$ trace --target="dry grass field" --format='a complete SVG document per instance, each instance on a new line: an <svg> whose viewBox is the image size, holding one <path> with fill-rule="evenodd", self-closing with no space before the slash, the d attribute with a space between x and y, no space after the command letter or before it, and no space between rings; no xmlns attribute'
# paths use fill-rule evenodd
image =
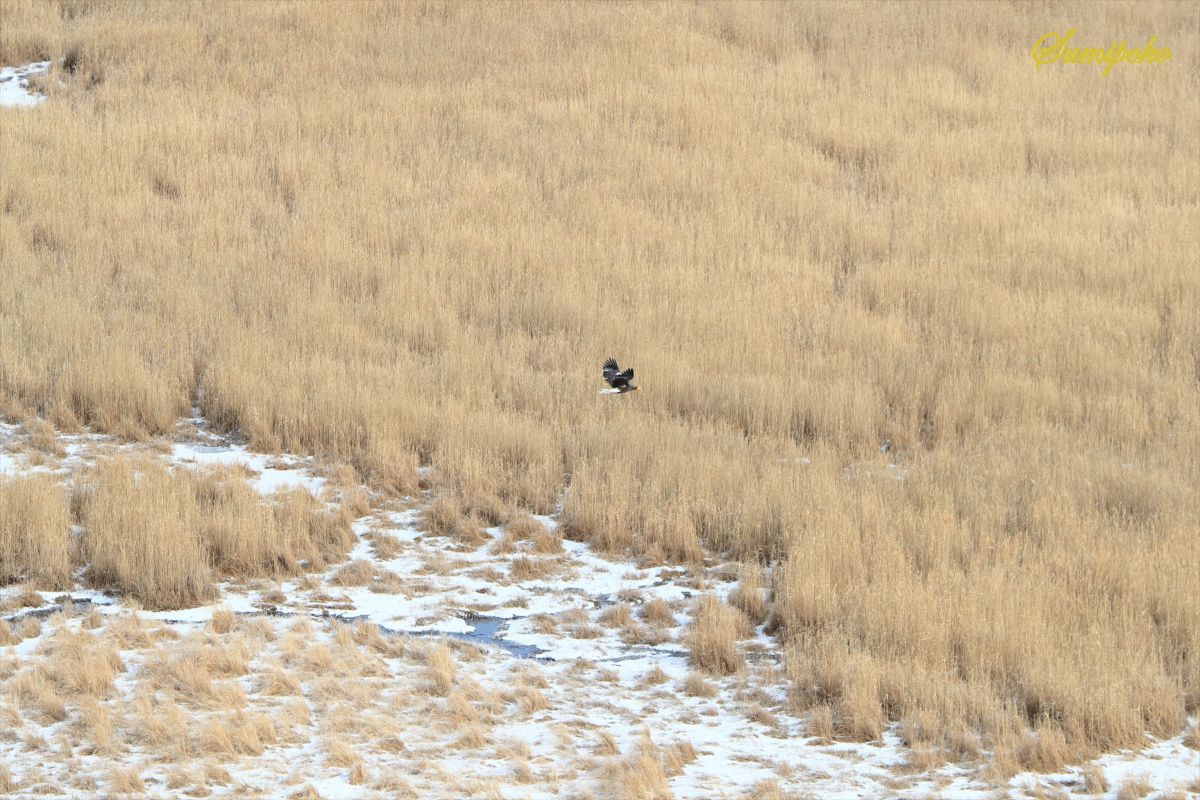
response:
<svg viewBox="0 0 1200 800"><path fill-rule="evenodd" d="M197 403L207 420L262 450L311 454L385 495L409 495L424 481L444 503L427 521L463 538L509 512L557 513L568 535L655 565L727 556L747 563L735 606L764 620L786 649L792 704L835 738L872 739L896 721L915 752L987 757L998 774L1045 768L1180 732L1200 707L1200 189L1200 6L1188 3L666 4L0 2L0 65L55 58L40 108L0 112L0 412L46 448L81 426L138 441L164 434ZM154 608L210 598L211 575L279 575L346 557L345 521L263 508L214 485L180 484L150 471L144 492L115 464L89 494L34 481L0 487L0 579L59 583L78 565ZM1117 67L1033 66L1029 48L1045 32L1073 28L1094 46L1156 37L1175 54L1168 64ZM729 644L740 613L714 606L691 635L700 661L720 673L744 668ZM640 392L600 398L599 364L611 354L637 370Z"/></svg>

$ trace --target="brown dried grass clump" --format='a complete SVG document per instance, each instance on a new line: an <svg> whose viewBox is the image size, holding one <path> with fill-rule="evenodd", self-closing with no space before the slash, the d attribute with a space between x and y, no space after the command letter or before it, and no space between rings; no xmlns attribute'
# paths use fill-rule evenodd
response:
<svg viewBox="0 0 1200 800"><path fill-rule="evenodd" d="M89 582L99 587L119 590L141 602L148 610L189 607L213 599L216 594L204 546L198 533L197 508L191 496L159 466L147 464L136 475L132 466L122 462L107 462L96 470L96 488L88 500L84 514L85 534L83 541Z"/></svg>
<svg viewBox="0 0 1200 800"><path fill-rule="evenodd" d="M533 552L545 555L554 555L564 552L561 534L557 529L553 530L547 529L534 535L533 540Z"/></svg>
<svg viewBox="0 0 1200 800"><path fill-rule="evenodd" d="M296 489L275 494L272 499L275 524L286 553L292 558L297 566L293 567L291 562L285 562L286 573L291 574L299 570L302 563L307 571L319 571L345 559L356 540L350 525L350 517L341 510L331 511L304 489Z"/></svg>
<svg viewBox="0 0 1200 800"><path fill-rule="evenodd" d="M399 556L404 551L404 543L397 537L381 532L372 532L368 537L371 542L374 555L381 560L391 560Z"/></svg>
<svg viewBox="0 0 1200 800"><path fill-rule="evenodd" d="M298 555L289 551L278 532L271 509L257 492L246 483L244 476L234 469L212 469L197 473L185 473L184 480L194 500L201 539L216 569L223 574L239 577L257 577L275 574L277 570L294 571Z"/></svg>
<svg viewBox="0 0 1200 800"><path fill-rule="evenodd" d="M18 594L10 600L19 608L41 608L46 602L42 595L35 589L33 585L27 583L20 586ZM36 618L27 616L27 620Z"/></svg>
<svg viewBox="0 0 1200 800"><path fill-rule="evenodd" d="M1108 792L1109 785L1103 770L1098 764L1089 764L1083 769L1082 774L1085 791L1089 794L1104 794Z"/></svg>
<svg viewBox="0 0 1200 800"><path fill-rule="evenodd" d="M138 771L132 768L113 768L109 775L109 783L112 791L118 794L128 795L133 794L141 794L145 792L145 785Z"/></svg>
<svg viewBox="0 0 1200 800"><path fill-rule="evenodd" d="M690 662L693 666L719 676L728 675L739 671L746 662L737 649L737 640L745 635L747 624L744 616L736 610L731 608L712 595L705 595L697 604L693 620L686 634L686 639L689 649Z"/></svg>
<svg viewBox="0 0 1200 800"><path fill-rule="evenodd" d="M833 714L832 708L827 705L819 705L812 708L809 717L809 732L813 736L828 740L833 737L835 733Z"/></svg>
<svg viewBox="0 0 1200 800"><path fill-rule="evenodd" d="M60 693L75 697L101 698L107 695L117 674L125 669L118 651L112 645L85 631L73 632L65 628L59 628L48 641L48 658L42 668L44 673Z"/></svg>
<svg viewBox="0 0 1200 800"><path fill-rule="evenodd" d="M1122 783L1117 793L1116 800L1139 800L1152 792L1154 787L1150 780L1144 775L1135 775L1127 778Z"/></svg>
<svg viewBox="0 0 1200 800"><path fill-rule="evenodd" d="M331 581L334 585L343 586L363 586L370 585L375 579L376 569L370 561L364 560L355 560L344 565L335 572Z"/></svg>
<svg viewBox="0 0 1200 800"><path fill-rule="evenodd" d="M669 681L669 676L662 670L661 666L657 665L644 676L642 681L643 685L650 686L660 685Z"/></svg>
<svg viewBox="0 0 1200 800"><path fill-rule="evenodd" d="M209 625L214 634L223 635L229 633L234 627L237 621L235 613L227 606L222 606L214 610Z"/></svg>
<svg viewBox="0 0 1200 800"><path fill-rule="evenodd" d="M23 712L32 712L35 719L44 724L62 721L67 718L67 710L63 699L55 689L45 672L38 668L26 668L11 678L8 683L8 691L11 697Z"/></svg>
<svg viewBox="0 0 1200 800"><path fill-rule="evenodd" d="M463 504L463 509L466 514L479 518L483 524L489 527L501 525L509 518L509 510L505 503L496 495L484 492L476 492L465 497Z"/></svg>
<svg viewBox="0 0 1200 800"><path fill-rule="evenodd" d="M606 609L599 615L598 620L602 625L612 628L618 628L626 626L632 623L633 619L632 612L632 607L627 603L618 603Z"/></svg>
<svg viewBox="0 0 1200 800"><path fill-rule="evenodd" d="M505 525L505 530L513 536L517 541L534 541L536 537L547 532L547 528L541 521L526 513L514 515Z"/></svg>
<svg viewBox="0 0 1200 800"><path fill-rule="evenodd" d="M1200 721L1192 723L1189 727L1184 739L1184 745L1195 750L1200 750ZM0 639L4 638L2 632L0 632Z"/></svg>
<svg viewBox="0 0 1200 800"><path fill-rule="evenodd" d="M738 575L738 587L731 593L729 601L732 606L742 611L754 625L760 625L766 621L769 612L769 608L765 595L763 569L756 564L750 563L740 565Z"/></svg>
<svg viewBox="0 0 1200 800"><path fill-rule="evenodd" d="M563 552L562 537L558 530L552 530L548 528L540 521L527 513L513 517L505 526L505 538L510 539L514 542L523 541L532 543L532 552L544 555L553 555Z"/></svg>
<svg viewBox="0 0 1200 800"><path fill-rule="evenodd" d="M647 735L622 758L609 765L606 775L608 787L612 796L621 800L665 800L672 796L668 782L668 773L664 766L663 753ZM676 756L672 761L679 761Z"/></svg>
<svg viewBox="0 0 1200 800"><path fill-rule="evenodd" d="M267 696L299 696L302 692L302 688L298 679L290 673L278 670L271 670L259 674L259 692Z"/></svg>
<svg viewBox="0 0 1200 800"><path fill-rule="evenodd" d="M642 606L639 614L642 620L658 627L672 627L676 625L676 620L668 602L659 598L655 598Z"/></svg>
<svg viewBox="0 0 1200 800"><path fill-rule="evenodd" d="M0 478L0 585L16 581L30 581L47 590L66 588L70 585L71 571L69 553L70 521L66 493L53 477L39 476L12 480Z"/></svg>
<svg viewBox="0 0 1200 800"><path fill-rule="evenodd" d="M534 558L526 556L516 556L510 563L510 576L513 581L521 582L542 579L551 575L557 570L554 562L544 559Z"/></svg>
<svg viewBox="0 0 1200 800"><path fill-rule="evenodd" d="M157 697L140 689L133 702L136 723L131 727L130 741L179 759L190 759L196 754L189 727L192 718L177 703Z"/></svg>
<svg viewBox="0 0 1200 800"><path fill-rule="evenodd" d="M63 456L67 453L59 440L53 425L46 420L36 417L27 417L22 426L28 437L28 445L46 455Z"/></svg>
<svg viewBox="0 0 1200 800"><path fill-rule="evenodd" d="M692 672L687 675L682 686L683 691L686 695L696 697L710 698L715 697L718 693L717 687L702 675L698 673Z"/></svg>
<svg viewBox="0 0 1200 800"><path fill-rule="evenodd" d="M454 661L452 652L446 644L438 644L430 649L427 657L426 676L429 680L432 692L438 695L446 695L453 686L457 670Z"/></svg>
<svg viewBox="0 0 1200 800"><path fill-rule="evenodd" d="M684 740L679 740L663 750L661 758L665 774L669 777L675 777L682 773L684 768L698 758L698 753L690 741Z"/></svg>
<svg viewBox="0 0 1200 800"><path fill-rule="evenodd" d="M460 545L472 548L478 547L490 540L484 528L484 521L472 514L462 516L457 520L451 533L451 538Z"/></svg>
<svg viewBox="0 0 1200 800"><path fill-rule="evenodd" d="M88 748L91 754L102 756L110 759L119 755L122 749L118 741L114 727L110 710L93 698L85 698L80 705L80 726L90 744Z"/></svg>
<svg viewBox="0 0 1200 800"><path fill-rule="evenodd" d="M535 687L529 686L522 687L518 696L518 704L523 714L530 715L549 708L550 704L549 700L541 690Z"/></svg>
<svg viewBox="0 0 1200 800"><path fill-rule="evenodd" d="M464 515L461 503L456 497L444 496L439 497L424 510L420 517L420 525L432 535L449 537L453 536L457 526Z"/></svg>

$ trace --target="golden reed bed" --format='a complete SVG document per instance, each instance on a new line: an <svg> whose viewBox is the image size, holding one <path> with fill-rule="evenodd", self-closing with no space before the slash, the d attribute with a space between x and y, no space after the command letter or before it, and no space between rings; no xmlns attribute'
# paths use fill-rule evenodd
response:
<svg viewBox="0 0 1200 800"><path fill-rule="evenodd" d="M0 109L0 391L8 418L38 414L62 431L84 424L137 439L166 431L196 403L216 426L244 431L255 447L320 454L389 493L412 492L423 464L441 496L548 513L557 507L572 534L653 560L696 561L715 551L771 566L772 614L788 647L796 701L847 737L875 737L887 721L905 721L915 743L961 755L987 748L1000 771L1044 765L1181 731L1200 700L1200 291L1198 6L1184 3L823 4L47 3L0 4L0 64L62 58L46 81L50 100L35 110ZM1035 63L1036 42L1072 27L1080 44L1170 47L1172 59L1152 64ZM611 354L638 365L639 393L598 398L600 362ZM63 502L52 492L23 492L32 502Z"/></svg>

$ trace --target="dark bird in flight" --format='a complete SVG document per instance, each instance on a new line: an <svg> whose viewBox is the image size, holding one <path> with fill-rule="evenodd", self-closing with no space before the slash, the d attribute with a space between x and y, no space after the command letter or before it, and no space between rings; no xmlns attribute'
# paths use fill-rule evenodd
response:
<svg viewBox="0 0 1200 800"><path fill-rule="evenodd" d="M603 364L603 378L611 387L621 393L637 390L636 386L632 385L632 381L634 376L634 370L630 368L621 372L615 359L610 358Z"/></svg>

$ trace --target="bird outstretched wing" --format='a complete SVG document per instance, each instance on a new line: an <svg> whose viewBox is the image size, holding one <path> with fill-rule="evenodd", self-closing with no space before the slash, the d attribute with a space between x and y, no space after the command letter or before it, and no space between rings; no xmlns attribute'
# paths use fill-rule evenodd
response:
<svg viewBox="0 0 1200 800"><path fill-rule="evenodd" d="M614 386L614 380L621 374L617 363L615 359L610 358L603 364L603 378L610 386Z"/></svg>

